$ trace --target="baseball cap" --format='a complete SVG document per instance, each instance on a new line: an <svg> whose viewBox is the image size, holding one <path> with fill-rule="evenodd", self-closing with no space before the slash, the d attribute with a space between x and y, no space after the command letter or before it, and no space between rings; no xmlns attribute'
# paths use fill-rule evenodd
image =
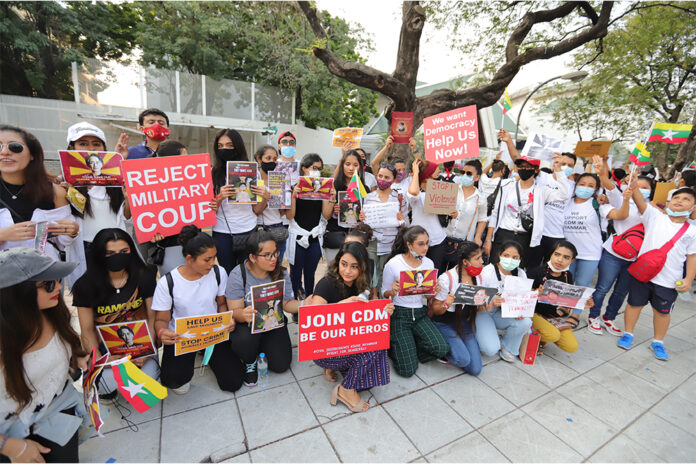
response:
<svg viewBox="0 0 696 464"><path fill-rule="evenodd" d="M527 157L528 156L522 156L522 157L515 160L515 164L517 165L519 161L525 161L532 165L539 167L541 163L541 160Z"/></svg>
<svg viewBox="0 0 696 464"><path fill-rule="evenodd" d="M281 133L278 138L278 143L280 143L280 140L284 137L288 136L292 137L296 142L296 138L293 133L289 131L284 131L286 132Z"/></svg>
<svg viewBox="0 0 696 464"><path fill-rule="evenodd" d="M106 141L104 132L100 129L93 125L87 122L79 122L69 127L68 130L67 143L75 142L79 139L84 136L95 136L102 140L106 146Z"/></svg>
<svg viewBox="0 0 696 464"><path fill-rule="evenodd" d="M0 251L0 267L2 271L0 274L0 288L6 288L20 283L26 281L44 281L59 280L68 275L77 267L78 263L70 263L57 261L47 256L39 254L35 249L19 247Z"/></svg>

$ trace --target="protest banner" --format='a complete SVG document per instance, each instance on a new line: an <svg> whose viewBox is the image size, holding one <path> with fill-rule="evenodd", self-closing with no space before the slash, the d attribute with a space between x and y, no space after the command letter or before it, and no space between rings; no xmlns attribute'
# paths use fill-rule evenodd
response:
<svg viewBox="0 0 696 464"><path fill-rule="evenodd" d="M425 213L449 215L456 210L456 204L458 192L458 185L453 182L438 181L433 179L428 179L425 194L424 211Z"/></svg>
<svg viewBox="0 0 696 464"><path fill-rule="evenodd" d="M284 280L280 280L273 282L259 285L251 287L252 297L252 307L254 311L251 326L251 333L254 334L268 331L282 327L285 325L283 314Z"/></svg>
<svg viewBox="0 0 696 464"><path fill-rule="evenodd" d="M494 296L498 293L498 289L496 288L477 286L460 283L455 292L455 296L453 304L483 305L487 305Z"/></svg>
<svg viewBox="0 0 696 464"><path fill-rule="evenodd" d="M291 200L290 195L286 195L287 192L286 185L290 183L285 172L272 171L268 173L268 189L270 196L267 208L272 209L282 209L289 208L292 204L288 201Z"/></svg>
<svg viewBox="0 0 696 464"><path fill-rule="evenodd" d="M363 132L363 128L339 128L334 130L332 144L335 147L343 147L346 142L349 144L348 148L356 148L360 146L360 141L362 137Z"/></svg>
<svg viewBox="0 0 696 464"><path fill-rule="evenodd" d="M613 142L609 141L581 141L576 144L574 154L579 157L590 158L596 155L603 157L607 157L611 146Z"/></svg>
<svg viewBox="0 0 696 464"><path fill-rule="evenodd" d="M175 332L181 335L183 339L175 344L175 356L201 350L208 347L225 341L229 339L229 333L226 329L231 324L232 316L232 311L202 316L194 316L179 318L175 318Z"/></svg>
<svg viewBox="0 0 696 464"><path fill-rule="evenodd" d="M365 215L365 220L364 222L374 229L379 228L394 228L399 227L399 221L397 217L399 210L399 204L394 202L381 203L373 202L363 204L363 211Z"/></svg>
<svg viewBox="0 0 696 464"><path fill-rule="evenodd" d="M360 222L359 217L361 209L361 202L353 202L350 198L347 192L337 192L339 208L338 223L341 226L350 228L354 227Z"/></svg>
<svg viewBox="0 0 696 464"><path fill-rule="evenodd" d="M228 161L226 166L227 178L227 184L234 187L238 191L226 200L232 203L247 204L254 204L258 202L257 195L252 192L251 187L257 186L258 170L258 166L256 162L233 161Z"/></svg>
<svg viewBox="0 0 696 464"><path fill-rule="evenodd" d="M99 395L96 380L104 367L109 355L105 355L97 359L97 349L93 347L89 362L90 364L88 370L83 375L82 385L83 389L83 399L87 413L98 435L100 435L100 429L103 423L100 413Z"/></svg>
<svg viewBox="0 0 696 464"><path fill-rule="evenodd" d="M656 185L653 197L655 204L661 205L665 205L667 202L668 195L670 191L676 188L675 184L672 182L666 181L668 182L657 182Z"/></svg>
<svg viewBox="0 0 696 464"><path fill-rule="evenodd" d="M130 355L133 359L143 357L155 355L156 351L149 329L147 322L143 320L141 321L131 321L97 326L98 333L102 341L106 347L110 355L117 356Z"/></svg>
<svg viewBox="0 0 696 464"><path fill-rule="evenodd" d="M538 291L531 291L519 293L515 293L507 291L503 291L502 298L504 300L501 307L501 317L507 318L532 317L534 314L538 296Z"/></svg>
<svg viewBox="0 0 696 464"><path fill-rule="evenodd" d="M427 269L425 270L417 270L401 271L399 281L399 296L418 295L435 295L435 290L434 289L437 283L437 277L438 271L435 269Z"/></svg>
<svg viewBox="0 0 696 464"><path fill-rule="evenodd" d="M298 199L319 200L331 200L331 191L333 187L334 178L326 178L302 176L299 180L298 184L300 191L298 195Z"/></svg>
<svg viewBox="0 0 696 464"><path fill-rule="evenodd" d="M410 139L412 136L413 122L414 116L413 112L392 112L391 127L391 135L393 138L394 143L409 143Z"/></svg>
<svg viewBox="0 0 696 464"><path fill-rule="evenodd" d="M390 345L390 317L384 308L390 303L389 299L309 306L300 306L298 317L298 362L388 349Z"/></svg>
<svg viewBox="0 0 696 464"><path fill-rule="evenodd" d="M478 117L476 105L471 105L466 107L460 108L428 117L423 120L424 136L424 141L426 160L437 163L442 163L459 159L470 158L479 156L478 123Z"/></svg>
<svg viewBox="0 0 696 464"><path fill-rule="evenodd" d="M563 152L565 148L565 144L563 140L541 134L533 133L527 140L522 151L521 155L538 160L551 162L555 152Z"/></svg>
<svg viewBox="0 0 696 464"><path fill-rule="evenodd" d="M204 154L149 158L123 161L122 166L126 188L136 234L139 243L147 242L158 233L166 237L178 234L184 225L191 224L201 228L213 226L216 222L216 214L208 205L214 197L209 154Z"/></svg>
<svg viewBox="0 0 696 464"><path fill-rule="evenodd" d="M73 186L83 186L92 185L112 187L120 187L123 183L123 178L121 166L123 159L121 154L113 152L83 151L66 150L60 150L59 155L63 177L65 181Z"/></svg>
<svg viewBox="0 0 696 464"><path fill-rule="evenodd" d="M584 309L587 302L594 292L595 288L577 286L554 280L547 280L543 285L543 289L541 294L538 299L539 303L544 303L556 306L560 306L577 309Z"/></svg>

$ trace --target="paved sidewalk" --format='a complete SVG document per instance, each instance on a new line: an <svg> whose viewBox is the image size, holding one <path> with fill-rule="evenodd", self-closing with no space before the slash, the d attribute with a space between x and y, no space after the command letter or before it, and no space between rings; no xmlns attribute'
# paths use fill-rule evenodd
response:
<svg viewBox="0 0 696 464"><path fill-rule="evenodd" d="M637 327L635 348L626 352L616 347L616 338L610 335L596 336L583 329L576 332L581 347L577 353L567 354L549 345L533 367L489 358L477 379L454 367L436 362L421 364L415 377L405 379L392 372L390 385L362 393L373 405L367 413L353 414L340 404L333 408L329 403L331 384L324 380L319 367L310 362L293 362L290 372L270 375L267 389L244 387L235 394L220 391L209 368L202 377L196 372L190 392L182 397L174 394L143 415L126 408L131 428L110 405L111 414L103 427L104 438L92 438L79 448L82 462L257 462L412 461L419 462L588 461L593 462L696 461L696 303L678 302L665 344L671 358L669 362L656 361L648 347L652 338L652 314L645 309ZM296 339L297 325L289 327Z"/></svg>

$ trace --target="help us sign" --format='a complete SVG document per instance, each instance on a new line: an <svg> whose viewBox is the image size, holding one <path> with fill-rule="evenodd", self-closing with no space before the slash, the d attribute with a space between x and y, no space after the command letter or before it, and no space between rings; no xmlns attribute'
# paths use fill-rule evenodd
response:
<svg viewBox="0 0 696 464"><path fill-rule="evenodd" d="M436 115L423 119L425 154L428 161L438 163L479 156L478 126L477 109L475 104Z"/></svg>
<svg viewBox="0 0 696 464"><path fill-rule="evenodd" d="M390 315L383 309L390 303L390 299L383 299L366 302L357 302L308 306L304 306L299 308L298 361L304 361L388 349L390 345Z"/></svg>
<svg viewBox="0 0 696 464"><path fill-rule="evenodd" d="M166 237L179 233L185 225L192 224L201 228L213 226L216 222L216 213L209 208L209 203L214 197L209 154L190 155L150 158L122 161L122 167L128 200L131 208L136 235L139 243L147 242L158 233Z"/></svg>

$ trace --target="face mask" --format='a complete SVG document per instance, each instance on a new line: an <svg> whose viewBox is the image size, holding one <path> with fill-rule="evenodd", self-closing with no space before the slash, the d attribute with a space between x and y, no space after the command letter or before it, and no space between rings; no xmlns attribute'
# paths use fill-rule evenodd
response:
<svg viewBox="0 0 696 464"><path fill-rule="evenodd" d="M144 128L143 127L143 132L148 138L159 141L164 140L170 135L170 131L166 128L158 124L157 124Z"/></svg>
<svg viewBox="0 0 696 464"><path fill-rule="evenodd" d="M550 259L547 263L547 264L552 271L555 272L564 272L568 270L569 270L570 266L569 264L566 268L560 269L555 268L552 263Z"/></svg>
<svg viewBox="0 0 696 464"><path fill-rule="evenodd" d="M377 182L377 186L379 190L384 190L388 189L392 185L393 181L388 181L380 179L377 179L376 182Z"/></svg>
<svg viewBox="0 0 696 464"><path fill-rule="evenodd" d="M261 169L265 172L267 173L276 169L277 163L275 162L262 162L261 165Z"/></svg>
<svg viewBox="0 0 696 464"><path fill-rule="evenodd" d="M470 186L474 183L473 176L463 175L455 178L455 182L461 185L466 187Z"/></svg>
<svg viewBox="0 0 696 464"><path fill-rule="evenodd" d="M464 267L464 268L469 276L474 277L478 276L482 271L483 267L477 267L470 265L466 267Z"/></svg>
<svg viewBox="0 0 696 464"><path fill-rule="evenodd" d="M127 267L131 260L131 253L118 253L105 258L105 263L108 270L114 272L120 271Z"/></svg>
<svg viewBox="0 0 696 464"><path fill-rule="evenodd" d="M309 177L320 177L321 175L320 171L312 170L313 171L309 171Z"/></svg>
<svg viewBox="0 0 696 464"><path fill-rule="evenodd" d="M570 177L574 172L574 168L568 166L564 166L563 165L562 170L566 177Z"/></svg>
<svg viewBox="0 0 696 464"><path fill-rule="evenodd" d="M666 213L671 217L685 217L690 215L691 211L690 210L680 211L681 212L673 211L668 207L666 208L665 209Z"/></svg>
<svg viewBox="0 0 696 464"><path fill-rule="evenodd" d="M651 193L651 189L645 189L641 188L640 191L644 198L645 199L649 199Z"/></svg>
<svg viewBox="0 0 696 464"><path fill-rule="evenodd" d="M575 192L576 196L582 199L586 199L591 198L595 191L593 188L582 186L580 186L576 188Z"/></svg>
<svg viewBox="0 0 696 464"><path fill-rule="evenodd" d="M294 156L296 152L296 147L287 146L283 146L282 148L281 146L281 153L283 157L290 158L294 157Z"/></svg>
<svg viewBox="0 0 696 464"><path fill-rule="evenodd" d="M534 176L535 170L533 169L520 169L522 170L518 170L518 174L521 180L527 180Z"/></svg>
<svg viewBox="0 0 696 464"><path fill-rule="evenodd" d="M519 266L520 262L520 260L512 258L506 257L501 257L500 260L500 264L503 269L507 271L511 271L515 269Z"/></svg>
<svg viewBox="0 0 696 464"><path fill-rule="evenodd" d="M395 180L395 181L399 183L403 181L406 177L407 173L404 171L405 172L401 172L397 173Z"/></svg>
<svg viewBox="0 0 696 464"><path fill-rule="evenodd" d="M220 149L216 149L216 153L218 157L224 161L235 161L237 158L237 154L236 149L226 149L222 148Z"/></svg>
<svg viewBox="0 0 696 464"><path fill-rule="evenodd" d="M410 251L413 257L419 260L422 260L423 258L424 257L419 255L414 251L412 250Z"/></svg>

